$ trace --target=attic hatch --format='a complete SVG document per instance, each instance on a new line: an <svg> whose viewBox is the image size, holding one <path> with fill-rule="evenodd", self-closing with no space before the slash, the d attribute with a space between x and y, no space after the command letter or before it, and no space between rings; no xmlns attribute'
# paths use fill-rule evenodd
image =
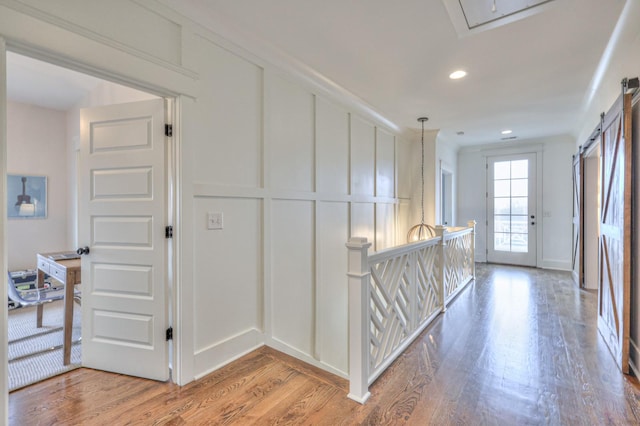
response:
<svg viewBox="0 0 640 426"><path fill-rule="evenodd" d="M460 37L474 33L491 29L522 19L545 10L555 1L553 0L442 0L456 29Z"/></svg>

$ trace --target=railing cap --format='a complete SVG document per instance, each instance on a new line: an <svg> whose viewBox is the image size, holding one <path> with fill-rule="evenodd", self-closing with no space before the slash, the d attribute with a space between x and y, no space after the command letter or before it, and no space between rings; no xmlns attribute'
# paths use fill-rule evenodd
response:
<svg viewBox="0 0 640 426"><path fill-rule="evenodd" d="M346 247L352 249L360 249L367 248L371 247L372 243L368 241L366 237L351 237L347 243L346 242Z"/></svg>

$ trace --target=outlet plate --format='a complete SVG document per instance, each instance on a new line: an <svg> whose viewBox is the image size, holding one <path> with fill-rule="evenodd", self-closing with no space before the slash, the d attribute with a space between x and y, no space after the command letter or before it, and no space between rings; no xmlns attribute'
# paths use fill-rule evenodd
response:
<svg viewBox="0 0 640 426"><path fill-rule="evenodd" d="M223 229L223 213L221 212L208 212L207 217L207 229L212 230L219 230Z"/></svg>

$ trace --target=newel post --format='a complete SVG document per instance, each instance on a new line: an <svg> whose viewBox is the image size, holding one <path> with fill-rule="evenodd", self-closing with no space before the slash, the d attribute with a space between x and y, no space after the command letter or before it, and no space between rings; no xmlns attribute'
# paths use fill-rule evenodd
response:
<svg viewBox="0 0 640 426"><path fill-rule="evenodd" d="M475 232L476 222L475 220L471 220L469 221L468 222L468 228L472 228L471 233L470 253L471 265L471 270L473 279L475 280L476 276L475 257Z"/></svg>
<svg viewBox="0 0 640 426"><path fill-rule="evenodd" d="M368 389L369 373L369 289L370 271L368 261L368 250L371 245L366 238L354 237L349 239L346 245L348 249L348 296L349 318L349 372L350 388L348 398L364 404L370 396Z"/></svg>
<svg viewBox="0 0 640 426"><path fill-rule="evenodd" d="M439 288L439 301L441 308L441 312L446 312L446 307L445 302L446 298L446 294L445 294L447 286L445 281L446 277L447 262L446 255L446 243L445 238L448 231L446 227L441 225L435 225L435 232L436 236L441 238L438 244L438 256L439 260L438 265L438 270L436 271Z"/></svg>

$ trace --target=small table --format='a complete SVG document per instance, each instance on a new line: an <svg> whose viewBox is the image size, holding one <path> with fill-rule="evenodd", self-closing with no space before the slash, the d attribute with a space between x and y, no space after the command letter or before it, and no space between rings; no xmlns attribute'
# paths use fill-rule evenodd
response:
<svg viewBox="0 0 640 426"><path fill-rule="evenodd" d="M74 287L81 282L81 259L77 258L68 259L64 259L64 255L60 253L45 253L43 254L37 254L37 264L38 268L37 277L37 284L38 288L44 288L44 275L47 274L60 282L64 285L64 321L63 328L64 332L63 347L63 365L70 365L73 318ZM41 327L42 323L43 305L37 305L37 327Z"/></svg>

